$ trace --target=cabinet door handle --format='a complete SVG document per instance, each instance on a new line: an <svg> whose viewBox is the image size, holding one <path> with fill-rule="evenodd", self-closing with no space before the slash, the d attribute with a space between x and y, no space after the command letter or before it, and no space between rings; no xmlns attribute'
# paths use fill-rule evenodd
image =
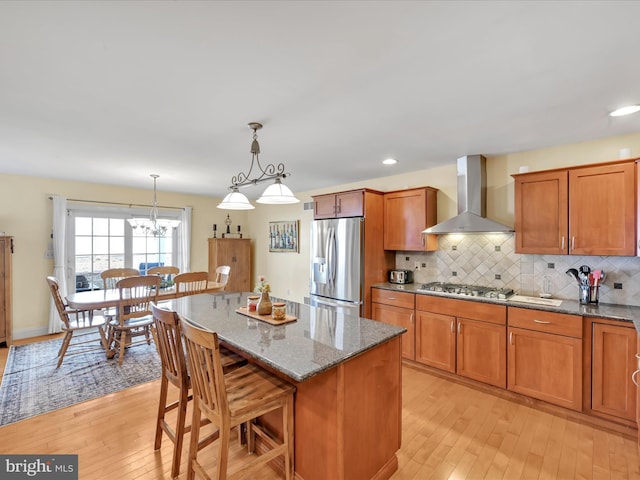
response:
<svg viewBox="0 0 640 480"><path fill-rule="evenodd" d="M637 371L634 371L631 377L632 380L634 384L638 387L640 387L636 379L637 374L640 373L640 370L635 370Z"/></svg>
<svg viewBox="0 0 640 480"><path fill-rule="evenodd" d="M414 313L411 313L410 318L410 324L412 324L413 326L414 322Z"/></svg>
<svg viewBox="0 0 640 480"><path fill-rule="evenodd" d="M457 327L458 331L458 335L461 335L461 325L459 322Z"/></svg>
<svg viewBox="0 0 640 480"><path fill-rule="evenodd" d="M533 319L534 323L543 324L552 324L552 322L550 321L544 321L536 319Z"/></svg>
<svg viewBox="0 0 640 480"><path fill-rule="evenodd" d="M335 208L337 208L337 212L335 213L340 213L341 211L341 199L338 199L337 207Z"/></svg>
<svg viewBox="0 0 640 480"><path fill-rule="evenodd" d="M454 323L456 323L452 320L450 325L450 329L451 333L454 333L455 331Z"/></svg>
<svg viewBox="0 0 640 480"><path fill-rule="evenodd" d="M575 248L575 236L572 236L571 245L571 250L574 250Z"/></svg>
<svg viewBox="0 0 640 480"><path fill-rule="evenodd" d="M562 236L561 243L561 250L564 250L565 246L565 238L566 237Z"/></svg>
<svg viewBox="0 0 640 480"><path fill-rule="evenodd" d="M513 345L513 332L510 332L509 335L509 341L510 345Z"/></svg>

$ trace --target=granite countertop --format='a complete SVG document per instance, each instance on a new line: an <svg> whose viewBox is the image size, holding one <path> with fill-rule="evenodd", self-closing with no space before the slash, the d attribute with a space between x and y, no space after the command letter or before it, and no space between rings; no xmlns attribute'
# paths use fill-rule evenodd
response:
<svg viewBox="0 0 640 480"><path fill-rule="evenodd" d="M406 328L335 312L329 309L291 302L287 302L287 314L297 317L297 321L275 326L236 312L237 308L246 306L248 293L226 293L193 295L171 300L169 307L177 311L181 317L204 328L216 331L221 341L268 365L297 382L301 382L332 368L405 332Z"/></svg>
<svg viewBox="0 0 640 480"><path fill-rule="evenodd" d="M580 304L577 300L570 300L562 299L562 304L559 306L552 306L524 303L513 301L464 296L452 294L418 291L422 284L407 284L399 285L386 282L372 286L375 288L413 293L423 295L443 296L455 299L488 303L499 304L508 306L578 315L585 317L596 317L629 322L632 322L640 335L640 307L609 304L585 305Z"/></svg>

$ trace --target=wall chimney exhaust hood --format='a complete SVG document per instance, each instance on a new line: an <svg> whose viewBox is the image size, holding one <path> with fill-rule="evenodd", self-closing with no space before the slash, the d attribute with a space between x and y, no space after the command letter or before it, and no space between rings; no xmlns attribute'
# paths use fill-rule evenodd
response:
<svg viewBox="0 0 640 480"><path fill-rule="evenodd" d="M426 229L421 233L432 234L450 234L455 233L460 234L483 233L513 233L513 228L499 223L486 218L486 158L481 155L470 155L457 159L457 189L458 215Z"/></svg>

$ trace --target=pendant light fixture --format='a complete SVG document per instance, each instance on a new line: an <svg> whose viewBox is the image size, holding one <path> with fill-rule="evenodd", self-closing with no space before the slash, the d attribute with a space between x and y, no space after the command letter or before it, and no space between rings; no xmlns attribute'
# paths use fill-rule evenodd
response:
<svg viewBox="0 0 640 480"><path fill-rule="evenodd" d="M155 174L151 174L154 183L153 190L153 204L149 218L136 217L128 219L128 221L134 231L140 232L148 236L160 237L165 236L168 230L176 227L180 224L180 220L162 219L158 219L158 216L156 182L159 175Z"/></svg>
<svg viewBox="0 0 640 480"><path fill-rule="evenodd" d="M248 124L253 131L253 140L251 146L251 164L248 173L241 172L232 178L230 188L231 192L225 196L221 203L216 208L232 210L246 210L255 208L249 201L245 195L239 192L239 188L257 184L265 181L274 180L273 184L267 187L257 202L264 204L292 204L300 201L287 186L282 183L282 180L291 174L285 172L284 164L281 163L276 166L273 164L268 164L264 169L259 161L260 147L257 138L257 130L262 129L262 124L256 122L252 122ZM255 168L255 178L250 177Z"/></svg>

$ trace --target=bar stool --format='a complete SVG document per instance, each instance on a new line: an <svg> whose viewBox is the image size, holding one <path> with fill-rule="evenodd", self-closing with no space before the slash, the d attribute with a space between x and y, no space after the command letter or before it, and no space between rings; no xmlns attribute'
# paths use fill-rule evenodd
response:
<svg viewBox="0 0 640 480"><path fill-rule="evenodd" d="M161 384L155 438L154 449L157 450L161 448L162 437L164 432L174 445L171 473L172 478L177 477L179 473L184 434L191 430L191 426L186 424L186 414L188 401L192 399L192 395L189 394L190 384L186 358L181 337L180 324L179 318L176 312L159 307L155 304L150 304L154 321L153 334L161 360L162 368ZM246 364L246 359L230 351L229 355L223 355L222 359L223 371L227 372ZM167 396L169 383L179 389L179 399L167 405ZM176 408L178 409L175 429L165 420L165 415Z"/></svg>
<svg viewBox="0 0 640 480"><path fill-rule="evenodd" d="M215 478L219 480L236 478L246 475L279 456L283 455L286 480L292 480L294 476L294 386L254 364L249 363L224 375L217 334L192 325L182 319L181 326L185 341L193 391L194 401L187 479L194 480L196 471L201 478L211 479L197 459L200 444L211 439L218 439L218 452ZM257 434L270 450L258 456L252 456L231 475L227 475L229 443L231 438L231 429L251 421L247 434L247 443L251 449ZM278 442L253 420L277 409L282 411L282 426L283 442ZM206 439L200 440L201 414L218 427L218 431Z"/></svg>

